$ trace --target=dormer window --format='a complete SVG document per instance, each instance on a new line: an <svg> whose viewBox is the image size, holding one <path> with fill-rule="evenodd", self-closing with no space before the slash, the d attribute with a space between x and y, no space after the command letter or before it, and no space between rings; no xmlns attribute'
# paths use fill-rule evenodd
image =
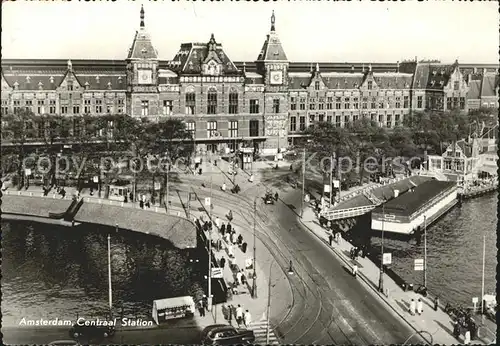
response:
<svg viewBox="0 0 500 346"><path fill-rule="evenodd" d="M54 83L54 77L52 76L49 78L50 82L50 83Z"/></svg>
<svg viewBox="0 0 500 346"><path fill-rule="evenodd" d="M432 85L430 86L434 86L435 82L433 79L430 84Z"/></svg>
<svg viewBox="0 0 500 346"><path fill-rule="evenodd" d="M278 56L279 54L278 50L277 52L276 50L274 53L275 56Z"/></svg>
<svg viewBox="0 0 500 346"><path fill-rule="evenodd" d="M16 81L14 84L14 89L17 90L19 85L20 84Z"/></svg>
<svg viewBox="0 0 500 346"><path fill-rule="evenodd" d="M122 83L122 78L120 75L118 78L118 82L121 83Z"/></svg>
<svg viewBox="0 0 500 346"><path fill-rule="evenodd" d="M100 82L99 77L100 76L96 76L95 79L96 79L96 83L99 83Z"/></svg>
<svg viewBox="0 0 500 346"><path fill-rule="evenodd" d="M148 53L146 52L148 51L144 48L140 51L144 54Z"/></svg>
<svg viewBox="0 0 500 346"><path fill-rule="evenodd" d="M108 82L107 84L107 88L110 89L111 89L111 82Z"/></svg>
<svg viewBox="0 0 500 346"><path fill-rule="evenodd" d="M193 53L193 58L197 59L195 58L197 58L197 52L195 49Z"/></svg>
<svg viewBox="0 0 500 346"><path fill-rule="evenodd" d="M26 83L30 83L31 78L29 77L31 76L26 76Z"/></svg>
<svg viewBox="0 0 500 346"><path fill-rule="evenodd" d="M442 81L439 82L440 86L443 86L444 82Z"/></svg>
<svg viewBox="0 0 500 346"><path fill-rule="evenodd" d="M38 84L38 87L41 91L43 88L43 83L40 81Z"/></svg>
<svg viewBox="0 0 500 346"><path fill-rule="evenodd" d="M191 71L193 68L193 63L191 60L188 64L188 67Z"/></svg>
<svg viewBox="0 0 500 346"><path fill-rule="evenodd" d="M90 85L88 81L85 83L85 90L88 90Z"/></svg>

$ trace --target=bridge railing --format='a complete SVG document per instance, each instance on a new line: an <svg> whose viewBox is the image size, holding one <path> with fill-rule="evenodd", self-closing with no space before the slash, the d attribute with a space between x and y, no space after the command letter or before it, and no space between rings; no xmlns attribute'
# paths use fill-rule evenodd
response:
<svg viewBox="0 0 500 346"><path fill-rule="evenodd" d="M376 207L374 205L370 205L368 206L363 206L359 207L349 208L338 210L328 210L320 213L320 216L324 217L328 220L334 220L352 217L362 215L370 211Z"/></svg>

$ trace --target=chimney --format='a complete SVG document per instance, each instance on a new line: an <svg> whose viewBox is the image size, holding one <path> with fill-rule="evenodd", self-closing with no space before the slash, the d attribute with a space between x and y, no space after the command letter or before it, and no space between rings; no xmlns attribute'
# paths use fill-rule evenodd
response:
<svg viewBox="0 0 500 346"><path fill-rule="evenodd" d="M399 61L397 61L397 67L396 72L399 73L399 67L400 69Z"/></svg>

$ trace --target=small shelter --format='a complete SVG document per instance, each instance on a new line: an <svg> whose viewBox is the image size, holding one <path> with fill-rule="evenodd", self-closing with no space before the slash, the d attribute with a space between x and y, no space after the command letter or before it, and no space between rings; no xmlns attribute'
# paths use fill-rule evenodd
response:
<svg viewBox="0 0 500 346"><path fill-rule="evenodd" d="M153 301L152 316L154 320L158 325L163 322L169 319L174 319L179 318L190 317L194 315L195 307L194 299L190 296L182 296L180 297L168 298L156 300Z"/></svg>

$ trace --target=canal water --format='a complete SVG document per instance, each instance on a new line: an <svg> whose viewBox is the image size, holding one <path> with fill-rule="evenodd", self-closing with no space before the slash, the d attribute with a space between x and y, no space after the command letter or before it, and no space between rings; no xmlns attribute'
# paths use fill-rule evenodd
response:
<svg viewBox="0 0 500 346"><path fill-rule="evenodd" d="M496 193L464 201L462 207L457 206L431 226L427 232L427 286L432 293L440 296L443 303L450 301L454 304L460 304L464 306L472 306L472 297L481 297L483 242L483 234L486 238L485 265L485 294L496 294L497 238L497 210L498 194ZM385 238L384 243L384 252L392 252L392 263L391 268L407 282L413 283L415 287L423 284L423 271L414 271L414 259L424 259L424 241L417 245L415 240L407 241ZM381 239L377 237L372 237L371 244L376 253L379 248Z"/></svg>
<svg viewBox="0 0 500 346"><path fill-rule="evenodd" d="M18 325L20 319L52 319L56 318L75 320L77 315L90 319L108 317L108 286L107 233L114 230L103 226L83 225L74 230L63 226L19 221L3 221L1 225L2 229L2 324L9 326ZM199 296L202 292L202 271L190 262L192 253L175 248L163 239L124 231L111 237L113 300L115 316L122 317L150 319L153 299L157 299L188 295Z"/></svg>

